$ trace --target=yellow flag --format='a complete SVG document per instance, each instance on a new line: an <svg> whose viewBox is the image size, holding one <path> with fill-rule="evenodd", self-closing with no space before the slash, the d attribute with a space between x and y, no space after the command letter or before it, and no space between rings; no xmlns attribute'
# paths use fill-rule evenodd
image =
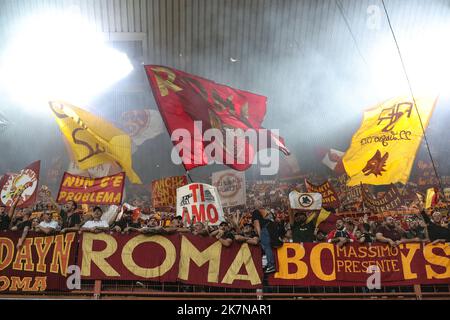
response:
<svg viewBox="0 0 450 320"><path fill-rule="evenodd" d="M316 227L317 227L330 216L331 212L328 211L322 208L317 219L316 223Z"/></svg>
<svg viewBox="0 0 450 320"><path fill-rule="evenodd" d="M406 183L409 177L416 153L421 141L423 133L418 114L411 97L399 97L387 101L365 111L363 121L360 128L353 136L350 147L343 157L343 163L346 171L350 178L347 183L348 186L355 186L361 183L379 185L401 182ZM436 102L437 97L420 97L415 100L425 129L426 129Z"/></svg>
<svg viewBox="0 0 450 320"><path fill-rule="evenodd" d="M78 167L83 170L94 167L101 164L111 162L117 162L124 170L132 183L142 184L141 180L133 170L132 165L132 146L131 139L128 134L112 125L111 123L82 109L64 102L56 101L52 101L49 103L53 114L72 152L72 155Z"/></svg>
<svg viewBox="0 0 450 320"><path fill-rule="evenodd" d="M426 194L425 209L428 209L432 207L433 205L433 198L435 194L434 188L428 188Z"/></svg>

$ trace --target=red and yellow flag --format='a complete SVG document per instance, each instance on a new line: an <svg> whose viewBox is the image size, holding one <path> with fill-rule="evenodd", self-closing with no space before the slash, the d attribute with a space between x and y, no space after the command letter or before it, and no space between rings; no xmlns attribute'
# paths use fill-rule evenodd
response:
<svg viewBox="0 0 450 320"><path fill-rule="evenodd" d="M139 177L134 171L132 167L132 145L130 136L107 121L82 109L67 103L58 101L49 102L54 117L59 126L62 133L66 139L67 144L71 151L71 155L77 166L83 170L88 169L106 163L112 163L117 162L124 170L132 183L140 184L142 183Z"/></svg>
<svg viewBox="0 0 450 320"><path fill-rule="evenodd" d="M343 163L346 171L350 178L347 184L352 187L361 183L377 185L381 185L399 182L406 183L409 177L416 153L421 141L423 133L417 110L420 114L424 129L426 129L432 114L437 98L433 97L422 97L416 98L416 109L412 97L401 97L388 100L365 111L363 121L360 128L354 135L349 148L343 158Z"/></svg>
<svg viewBox="0 0 450 320"><path fill-rule="evenodd" d="M205 150L212 142L203 137L203 132L208 129L216 129L223 133L224 139L229 136L225 133L231 129L239 129L245 133L249 131L258 133L266 112L266 97L216 83L212 81L168 67L152 65L146 65L145 69L157 104L167 129L171 137L175 130L182 129L189 133L190 138L184 138L173 142L177 148L183 164L187 170L200 166L206 165L214 160L221 161L233 169L242 171L250 167L257 150L243 138L235 135L237 141L242 138L243 148L231 148L223 141L213 141L222 145L219 149L221 154L214 159L209 159ZM289 154L282 138L269 131L266 138L268 147L279 148L284 154ZM229 161L230 157L234 159L240 161ZM241 155L244 149L246 154Z"/></svg>

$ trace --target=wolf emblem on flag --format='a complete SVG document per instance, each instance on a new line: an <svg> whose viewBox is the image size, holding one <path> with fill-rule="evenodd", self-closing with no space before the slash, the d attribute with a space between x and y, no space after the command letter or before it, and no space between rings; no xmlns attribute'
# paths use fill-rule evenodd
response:
<svg viewBox="0 0 450 320"><path fill-rule="evenodd" d="M363 173L367 176L371 174L374 174L375 176L382 175L382 172L386 171L385 169L387 158L388 160L389 154L387 151L382 157L381 153L378 149L377 151L373 157L367 162L366 166L362 169Z"/></svg>

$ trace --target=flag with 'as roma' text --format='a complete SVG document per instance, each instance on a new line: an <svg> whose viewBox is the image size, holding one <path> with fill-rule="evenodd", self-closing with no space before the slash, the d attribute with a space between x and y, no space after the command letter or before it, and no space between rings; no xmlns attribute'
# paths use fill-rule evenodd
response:
<svg viewBox="0 0 450 320"><path fill-rule="evenodd" d="M348 186L354 186L362 183L376 185L381 185L400 182L405 184L408 180L417 150L420 144L423 134L420 118L421 118L424 130L428 126L437 98L433 97L422 97L416 98L416 108L411 97L400 97L388 100L365 111L362 124L358 131L354 135L349 148L343 158L343 163L347 173L350 178L347 183Z"/></svg>
<svg viewBox="0 0 450 320"><path fill-rule="evenodd" d="M266 131L261 127L266 111L266 97L216 83L212 81L168 67L152 65L146 65L145 69L156 101L164 122L186 170L214 162L222 163L236 170L242 171L250 167L257 151L268 148L277 148L288 156L289 152L285 146L282 138L276 135L274 131ZM257 143L249 143L248 135L256 136ZM206 132L212 133L215 137L206 137ZM186 132L187 137L181 135Z"/></svg>
<svg viewBox="0 0 450 320"><path fill-rule="evenodd" d="M56 121L68 144L72 153L72 158L79 169L84 170L106 163L116 162L121 166L132 183L142 184L141 180L132 168L132 144L130 136L107 121L80 108L64 102L52 101L49 104Z"/></svg>

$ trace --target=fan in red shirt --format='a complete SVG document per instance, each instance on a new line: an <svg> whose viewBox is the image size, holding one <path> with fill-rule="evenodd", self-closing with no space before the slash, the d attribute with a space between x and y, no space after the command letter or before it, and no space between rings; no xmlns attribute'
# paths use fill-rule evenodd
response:
<svg viewBox="0 0 450 320"><path fill-rule="evenodd" d="M335 243L338 247L341 247L347 243L356 241L356 239L352 233L346 230L345 225L343 220L340 219L336 221L336 229L328 233L327 238L327 242L331 243Z"/></svg>

